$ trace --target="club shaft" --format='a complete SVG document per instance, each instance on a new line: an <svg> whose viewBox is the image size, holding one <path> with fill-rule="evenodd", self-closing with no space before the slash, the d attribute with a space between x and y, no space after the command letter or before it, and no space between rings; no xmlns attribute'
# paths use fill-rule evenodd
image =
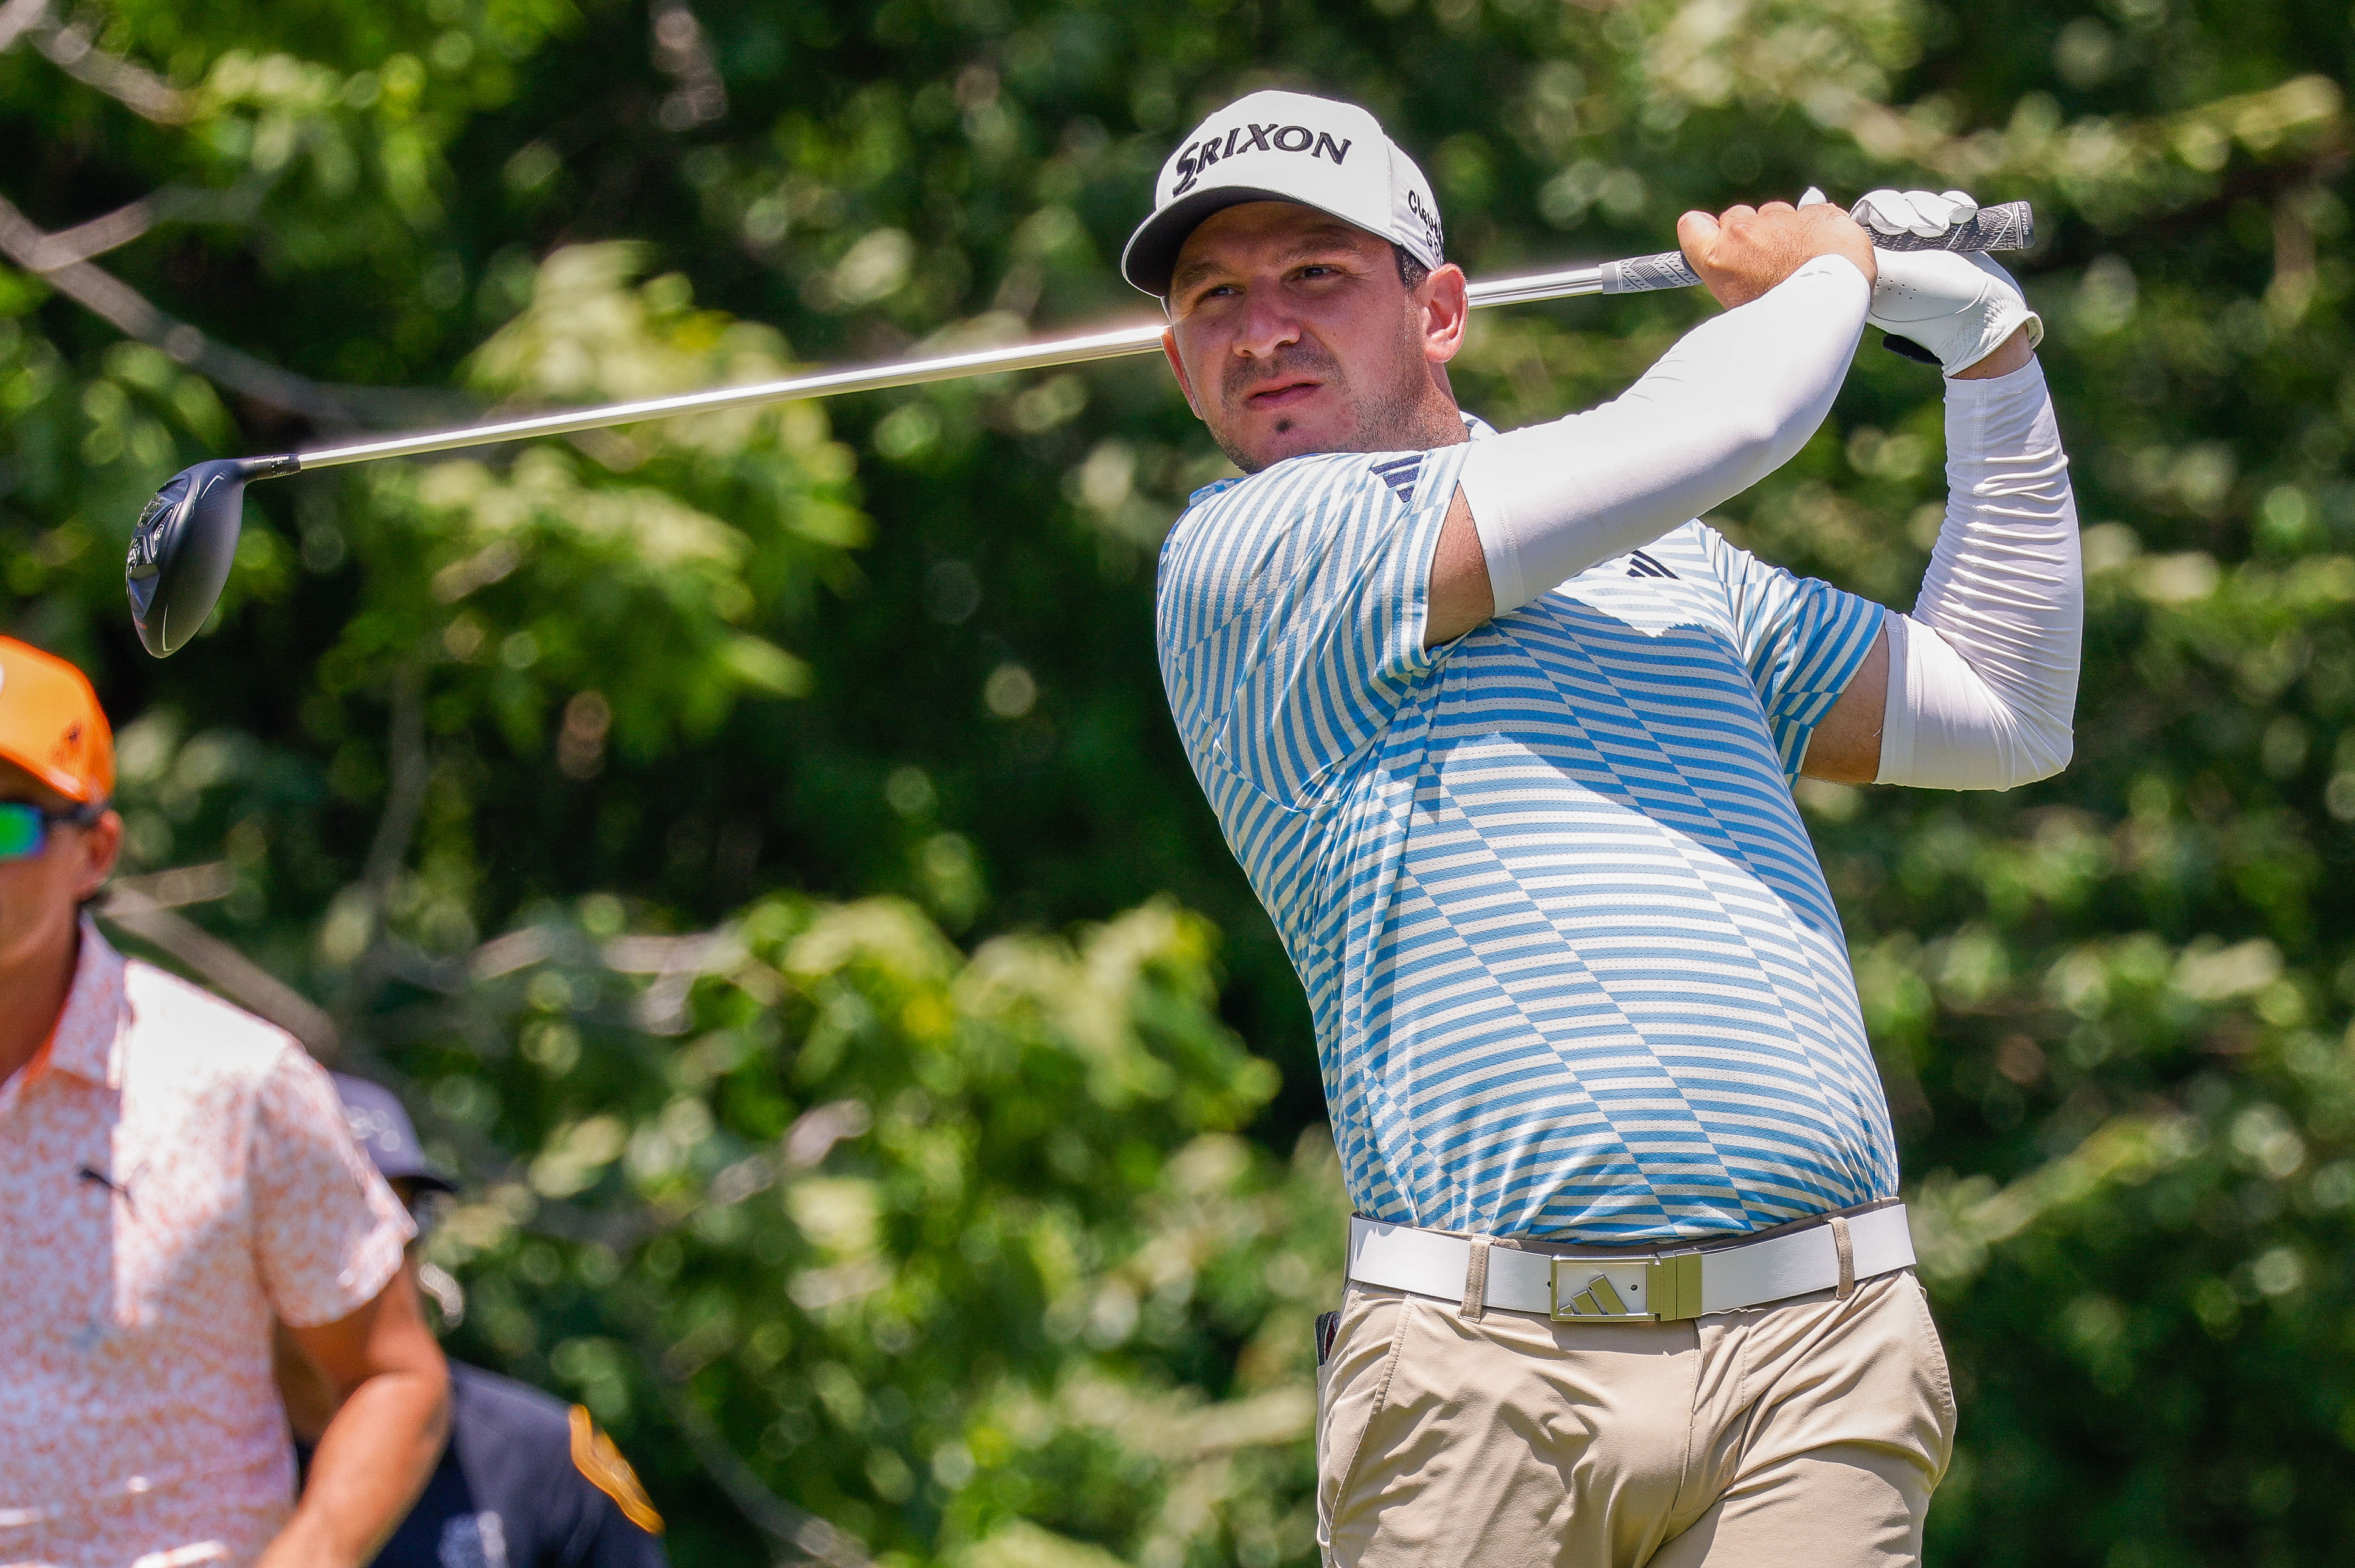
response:
<svg viewBox="0 0 2355 1568"><path fill-rule="evenodd" d="M295 454L302 469L418 455L638 422L657 418L908 386L981 375L1036 370L1151 352L1161 341L1161 323L1144 324L1053 342L1017 345L813 375L775 381L334 447ZM1469 284L1466 294L1473 307L1532 302L1600 292L1619 293L1689 286L1700 281L1681 253L1672 251L1581 268ZM1889 249L2019 249L2033 243L2033 215L2026 201L1985 207L1942 235L1876 234L1874 244ZM1849 216L1865 222L1867 207L1860 202Z"/></svg>
<svg viewBox="0 0 2355 1568"><path fill-rule="evenodd" d="M304 470L377 460L416 456L529 438L551 436L690 413L717 411L788 400L884 389L982 375L1050 368L1151 352L1161 343L1162 323L1153 323L1078 337L809 375L793 378L327 448L298 454ZM1466 294L1475 307L1545 300L1602 291L1602 269L1585 268L1471 284Z"/></svg>

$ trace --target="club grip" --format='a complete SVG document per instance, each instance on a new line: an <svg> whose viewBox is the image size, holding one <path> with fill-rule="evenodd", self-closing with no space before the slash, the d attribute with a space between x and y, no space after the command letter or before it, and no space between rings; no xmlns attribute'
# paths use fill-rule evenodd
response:
<svg viewBox="0 0 2355 1568"><path fill-rule="evenodd" d="M2033 244L2034 228L2031 206L2023 200L1981 208L1973 218L1936 237L1872 233L1875 248L1893 251L1940 249L1955 251L2007 251L2029 249ZM1625 293L1697 285L1701 281L1678 249L1606 263L1601 268L1603 293ZM1860 210L1850 213L1863 222Z"/></svg>
<svg viewBox="0 0 2355 1568"><path fill-rule="evenodd" d="M2031 206L2026 201L2014 201L1979 209L1973 218L1935 237L1922 237L1908 233L1888 235L1871 231L1875 248L1894 251L1937 250L1984 252L2024 250L2034 244L2034 224ZM1850 214L1862 223L1861 204Z"/></svg>
<svg viewBox="0 0 2355 1568"><path fill-rule="evenodd" d="M1701 281L1679 249L1609 262L1602 265L1602 292L1608 294L1635 292L1700 285Z"/></svg>

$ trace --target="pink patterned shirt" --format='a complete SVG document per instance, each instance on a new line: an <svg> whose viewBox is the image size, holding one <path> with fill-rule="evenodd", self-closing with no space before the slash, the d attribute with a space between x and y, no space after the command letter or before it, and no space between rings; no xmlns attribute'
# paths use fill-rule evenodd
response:
<svg viewBox="0 0 2355 1568"><path fill-rule="evenodd" d="M0 1254L8 1285L0 1307L0 1564L44 1563L67 1568L170 1568L251 1563L290 1516L293 1476L287 1428L272 1375L272 1316L301 1327L339 1320L373 1298L396 1272L411 1226L403 1210L352 1140L330 1079L289 1035L156 969L123 959L84 921L75 978L48 1049L0 1087Z"/></svg>

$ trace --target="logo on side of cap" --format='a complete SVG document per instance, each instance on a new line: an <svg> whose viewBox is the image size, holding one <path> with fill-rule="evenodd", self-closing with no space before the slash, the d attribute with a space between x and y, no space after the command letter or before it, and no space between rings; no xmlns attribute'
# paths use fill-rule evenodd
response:
<svg viewBox="0 0 2355 1568"><path fill-rule="evenodd" d="M1444 254L1444 228L1438 214L1423 201L1423 193L1410 186L1405 193L1405 203L1413 219L1421 225L1433 254Z"/></svg>

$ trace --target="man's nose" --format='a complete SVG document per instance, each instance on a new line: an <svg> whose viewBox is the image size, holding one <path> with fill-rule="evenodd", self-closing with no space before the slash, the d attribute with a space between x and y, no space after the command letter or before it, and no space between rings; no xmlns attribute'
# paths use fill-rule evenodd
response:
<svg viewBox="0 0 2355 1568"><path fill-rule="evenodd" d="M1246 293L1244 316L1233 347L1237 356L1246 358L1270 358L1283 347L1299 342L1301 335L1298 318L1278 288L1252 288Z"/></svg>

